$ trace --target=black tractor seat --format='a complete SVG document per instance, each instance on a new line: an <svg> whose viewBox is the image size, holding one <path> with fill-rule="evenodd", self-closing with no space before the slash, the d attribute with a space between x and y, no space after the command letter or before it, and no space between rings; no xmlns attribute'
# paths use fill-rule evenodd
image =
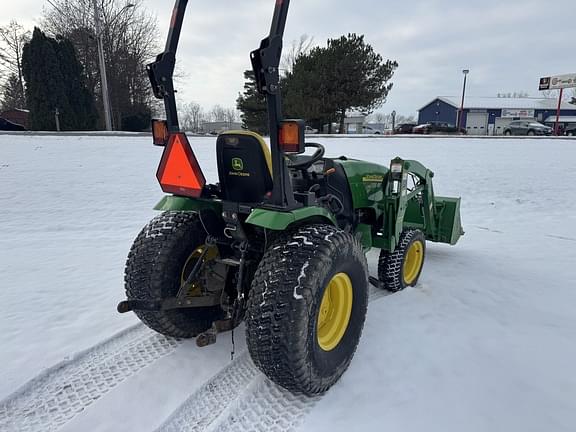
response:
<svg viewBox="0 0 576 432"><path fill-rule="evenodd" d="M217 156L219 179L221 187L222 196L224 200L241 203L261 203L273 189L271 155L268 146L262 137L256 133L247 131L229 131L217 136Z"/></svg>

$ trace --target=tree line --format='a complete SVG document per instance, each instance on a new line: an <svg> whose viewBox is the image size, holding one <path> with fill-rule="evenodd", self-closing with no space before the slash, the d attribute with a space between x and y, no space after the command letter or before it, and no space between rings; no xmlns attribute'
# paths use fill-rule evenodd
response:
<svg viewBox="0 0 576 432"><path fill-rule="evenodd" d="M31 32L15 22L0 28L0 110L18 108L30 110L29 127L33 130L55 130L58 122L61 130L89 130L102 129L104 125L102 86L99 67L93 0L51 0L38 27ZM391 80L398 65L397 61L383 59L364 39L363 35L350 34L326 41L326 46L314 46L313 39L305 35L287 49L281 65L281 87L286 117L305 118L308 124L318 129L335 124L344 132L344 121L348 112L355 111L368 115L384 104L392 86ZM153 97L144 67L158 51L158 34L155 20L142 6L142 0L137 0L127 5L119 0L97 0L109 86L110 104L115 130L148 130L152 112L160 111L161 107ZM216 106L206 109L194 102L182 103L179 110L183 129L203 133L203 124L209 122L235 123L241 118L244 127L266 134L268 128L265 98L257 92L253 71L246 71L244 90L239 94L235 108Z"/></svg>
<svg viewBox="0 0 576 432"><path fill-rule="evenodd" d="M206 109L196 102L181 103L178 107L180 126L183 130L195 133L205 133L212 132L206 123L224 123L228 128L232 128L240 119L239 111L232 107L223 107L220 105L215 105L210 109Z"/></svg>
<svg viewBox="0 0 576 432"><path fill-rule="evenodd" d="M143 6L143 0L135 0L128 4L117 0L97 0L97 12L102 24L100 34L96 34L94 0L51 0L37 28L31 31L14 22L0 28L0 111L17 108L30 110L30 129L56 129L56 112L62 129L90 130L103 128L104 122L101 79L98 62L97 39L102 36L113 125L116 130L138 130L147 129L156 103L150 90L145 65L158 51L158 36L156 20Z"/></svg>

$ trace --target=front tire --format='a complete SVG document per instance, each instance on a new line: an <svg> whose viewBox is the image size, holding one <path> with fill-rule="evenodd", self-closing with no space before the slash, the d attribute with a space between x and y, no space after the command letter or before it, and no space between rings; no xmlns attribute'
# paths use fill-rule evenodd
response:
<svg viewBox="0 0 576 432"><path fill-rule="evenodd" d="M206 234L196 214L188 212L172 212L163 213L152 220L138 235L129 253L125 271L125 287L128 300L162 300L176 295L186 271L190 273L191 261L196 251L205 244ZM150 328L166 336L185 338L194 337L210 328L213 322L223 317L223 310L218 306L210 307L161 311L134 311L139 319Z"/></svg>
<svg viewBox="0 0 576 432"><path fill-rule="evenodd" d="M398 246L393 253L383 250L380 253L378 268L378 276L383 285L384 289L393 292L401 291L407 287L416 285L421 274L425 258L426 245L424 234L419 230L408 229L402 232Z"/></svg>
<svg viewBox="0 0 576 432"><path fill-rule="evenodd" d="M323 393L336 383L349 366L361 336L367 310L368 294L368 275L366 259L360 244L352 235L328 225L313 225L298 228L282 235L268 248L255 274L248 304L246 326L247 344L253 360L257 367L274 382L292 392L314 395Z"/></svg>

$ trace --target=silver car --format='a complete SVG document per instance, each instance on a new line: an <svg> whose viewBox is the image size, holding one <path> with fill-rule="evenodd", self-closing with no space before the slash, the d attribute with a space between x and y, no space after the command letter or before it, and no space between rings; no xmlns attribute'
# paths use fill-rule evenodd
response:
<svg viewBox="0 0 576 432"><path fill-rule="evenodd" d="M553 128L550 127L535 121L512 121L506 128L503 135L512 136L510 135L539 136L550 136L553 132Z"/></svg>

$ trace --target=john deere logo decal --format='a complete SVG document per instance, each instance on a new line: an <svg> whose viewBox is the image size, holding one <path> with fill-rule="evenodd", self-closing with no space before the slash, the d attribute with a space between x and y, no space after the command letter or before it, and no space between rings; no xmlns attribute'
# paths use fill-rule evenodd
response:
<svg viewBox="0 0 576 432"><path fill-rule="evenodd" d="M232 161L232 168L236 171L242 171L244 168L243 160L239 158L233 158Z"/></svg>

